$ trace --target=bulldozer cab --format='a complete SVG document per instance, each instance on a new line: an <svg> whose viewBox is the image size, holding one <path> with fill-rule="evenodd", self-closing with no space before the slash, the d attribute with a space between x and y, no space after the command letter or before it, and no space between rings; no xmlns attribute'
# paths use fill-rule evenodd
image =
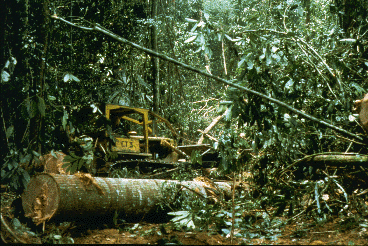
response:
<svg viewBox="0 0 368 246"><path fill-rule="evenodd" d="M170 143L172 146L176 147L177 145L175 140L167 137L157 137L153 131L153 121L165 123L167 128L171 131L173 136L176 138L177 134L174 129L168 121L160 116L147 109L108 104L105 107L105 117L110 120L112 124L112 134L116 141L111 146L111 150L122 155L128 155L133 158L156 158L153 154L157 155L160 159L167 155L172 151L163 145L163 141Z"/></svg>

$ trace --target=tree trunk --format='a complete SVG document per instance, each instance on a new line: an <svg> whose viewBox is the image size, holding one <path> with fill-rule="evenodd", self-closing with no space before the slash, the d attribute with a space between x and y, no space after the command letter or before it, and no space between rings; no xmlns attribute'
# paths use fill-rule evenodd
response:
<svg viewBox="0 0 368 246"><path fill-rule="evenodd" d="M44 85L46 66L46 61L48 46L49 31L50 27L49 25L50 21L49 5L49 1L43 1L41 9L43 18L37 37L43 47L40 62L39 70L35 69L35 73L38 78L33 80L29 96L31 111L34 110L34 112L30 116L30 130L29 139L32 149L40 153L41 153L41 140L40 136L42 127L42 122L44 115L45 104L43 97L44 89Z"/></svg>
<svg viewBox="0 0 368 246"><path fill-rule="evenodd" d="M197 181L175 181L167 180L133 179L93 178L88 174L63 175L43 173L35 176L29 182L26 190L22 196L22 202L23 208L27 217L31 217L37 225L47 220L52 218L64 220L97 217L112 217L117 211L120 216L130 219L146 217L155 214L160 205L166 205L178 199L178 195L182 193L186 197L193 199L201 198L206 199L211 198L216 199L213 195L214 191L227 198L230 197L231 191L230 185L226 183L212 183Z"/></svg>
<svg viewBox="0 0 368 246"><path fill-rule="evenodd" d="M158 113L159 113L160 96L159 79L159 58L154 56L151 56L152 66L152 74L153 94L154 92L153 101L153 112ZM157 0L153 0L152 2L151 9L151 17L154 22L151 27L151 40L152 50L158 52L157 35L156 18L157 20ZM153 127L154 134L157 132L156 125L155 121Z"/></svg>
<svg viewBox="0 0 368 246"><path fill-rule="evenodd" d="M366 155L358 155L360 154L353 155L349 154L345 154L341 153L343 154L320 154L307 157L303 159L303 163L306 164L310 164L315 166L320 164L327 165L333 165L337 166L342 165L367 165L368 161L368 156Z"/></svg>

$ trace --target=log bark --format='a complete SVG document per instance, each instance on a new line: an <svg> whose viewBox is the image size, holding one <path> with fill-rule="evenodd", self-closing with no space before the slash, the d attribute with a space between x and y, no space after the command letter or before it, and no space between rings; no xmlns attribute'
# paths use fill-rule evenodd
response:
<svg viewBox="0 0 368 246"><path fill-rule="evenodd" d="M318 164L337 165L359 165L359 164L363 165L368 166L368 155L350 154L345 154L341 153L343 154L320 154L315 156L311 156L304 159L303 161L305 164L320 165Z"/></svg>
<svg viewBox="0 0 368 246"><path fill-rule="evenodd" d="M49 219L73 220L79 218L104 217L112 217L117 212L122 216L126 218L138 218L155 213L162 203L163 204L171 201L166 197L175 197L176 192L181 192L185 195L193 199L204 198L212 198L211 193L206 187L209 187L205 182L193 181L184 181L137 179L126 179L104 178L93 177L88 174L69 175L49 174L44 173L34 176L30 181L22 197L22 204L26 216L32 218L36 224L42 223ZM217 191L223 194L222 197L229 197L231 193L231 188L228 183L215 183Z"/></svg>
<svg viewBox="0 0 368 246"><path fill-rule="evenodd" d="M285 168L278 176L281 176L295 166L303 167L304 166L312 166L326 165L335 166L354 165L358 165L368 167L368 155L364 155L357 153L349 153L329 152L326 153L319 153L307 156L303 158L296 161Z"/></svg>

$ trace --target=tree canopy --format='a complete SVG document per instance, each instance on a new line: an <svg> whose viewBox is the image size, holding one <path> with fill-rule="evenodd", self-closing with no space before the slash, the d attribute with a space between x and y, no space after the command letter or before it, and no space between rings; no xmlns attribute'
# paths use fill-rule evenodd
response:
<svg viewBox="0 0 368 246"><path fill-rule="evenodd" d="M125 39L158 52L197 69L281 101L300 111L340 128L361 136L363 132L352 112L354 100L359 99L368 91L368 29L366 0L355 1L349 0L231 1L194 0L190 1L73 1L6 1L1 9L3 21L1 32L1 115L2 119L1 158L5 160L17 159L14 163L31 161L32 156L52 150L66 150L69 134L83 135L97 127L91 119L84 121L74 115L84 107L93 107L102 103L109 103L153 109L155 98L159 98L159 113L173 123L185 138L196 140L200 135L197 129L203 129L218 115L225 113L225 120L211 133L219 141L214 145L227 151L229 162L235 155L230 149L236 146L250 148L262 158L269 158L274 165L285 165L308 154L333 151L343 151L366 152L366 146L349 137L340 135L332 129L305 118L271 101L182 68L162 58L159 63L159 80L154 77L152 56L138 49L117 41L102 33L89 31L74 27L51 17L57 16L83 27L98 25ZM152 27L156 27L157 47L152 47ZM158 5L156 15L152 15L152 2Z"/></svg>

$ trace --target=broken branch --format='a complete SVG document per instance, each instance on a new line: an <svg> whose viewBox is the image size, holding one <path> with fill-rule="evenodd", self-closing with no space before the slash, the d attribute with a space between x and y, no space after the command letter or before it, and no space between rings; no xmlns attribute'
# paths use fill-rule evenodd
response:
<svg viewBox="0 0 368 246"><path fill-rule="evenodd" d="M190 157L185 153L179 149L175 147L165 140L161 140L161 144L164 146L168 147L179 154L180 154L186 157L186 159L190 159Z"/></svg>
<svg viewBox="0 0 368 246"><path fill-rule="evenodd" d="M216 117L217 118L214 118L212 122L203 132L201 131L202 134L200 138L197 143L198 144L202 144L202 143L204 139L204 135L207 134L208 134L209 131L224 117L226 113L225 113L221 115Z"/></svg>

